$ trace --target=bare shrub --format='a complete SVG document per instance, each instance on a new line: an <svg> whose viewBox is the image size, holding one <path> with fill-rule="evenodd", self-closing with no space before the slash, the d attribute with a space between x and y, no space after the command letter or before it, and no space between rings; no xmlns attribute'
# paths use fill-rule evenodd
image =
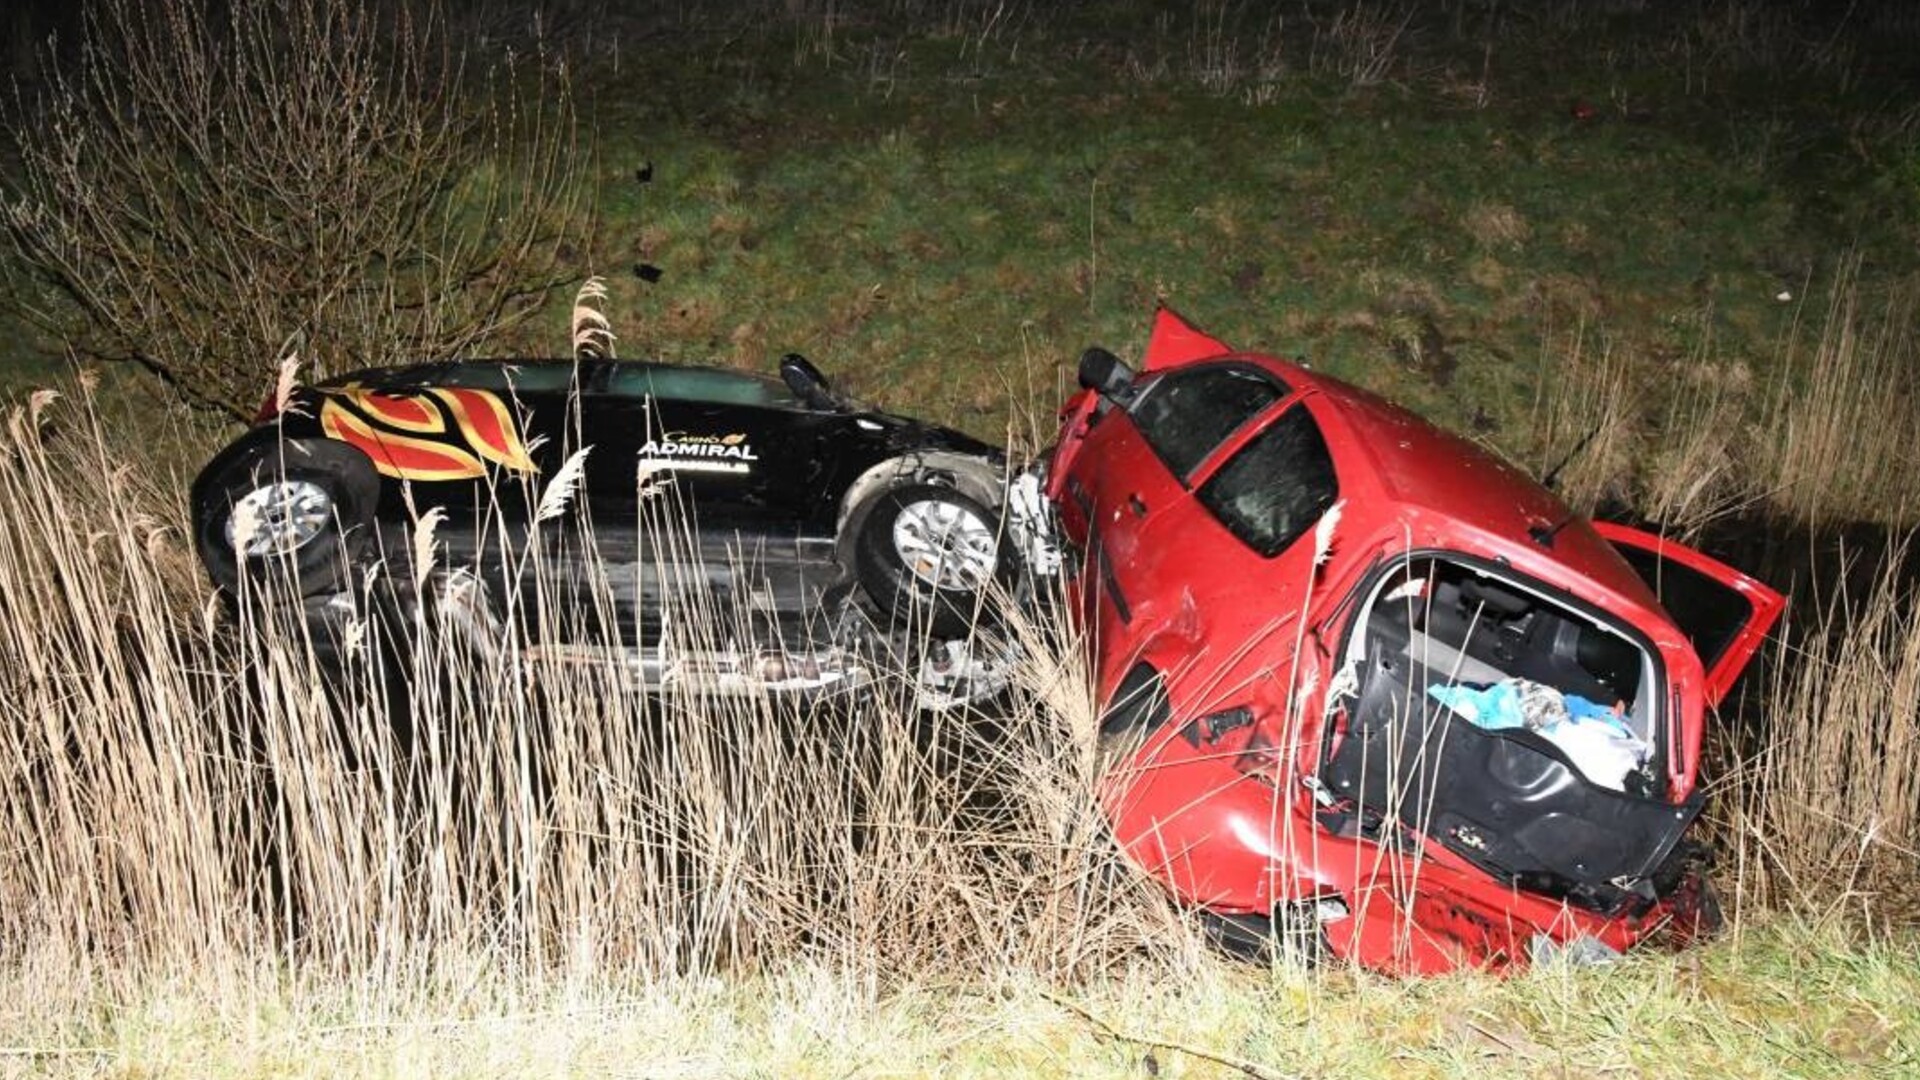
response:
<svg viewBox="0 0 1920 1080"><path fill-rule="evenodd" d="M542 58L494 67L471 65L435 10L357 0L242 0L235 2L100 0L86 10L84 35L71 68L50 63L48 89L37 101L16 100L20 187L9 193L3 217L12 240L50 290L30 313L93 355L137 362L157 372L197 402L247 417L270 382L277 349L290 342L324 374L375 363L463 352L527 314L554 281L561 223L578 208L573 116L565 82Z"/></svg>

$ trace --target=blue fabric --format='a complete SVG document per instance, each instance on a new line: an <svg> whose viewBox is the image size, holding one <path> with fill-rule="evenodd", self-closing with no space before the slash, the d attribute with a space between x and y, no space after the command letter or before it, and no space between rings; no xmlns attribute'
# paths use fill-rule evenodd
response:
<svg viewBox="0 0 1920 1080"><path fill-rule="evenodd" d="M1562 695L1572 722L1594 722L1604 724L1621 735L1633 737L1633 733L1612 707L1572 694Z"/></svg>
<svg viewBox="0 0 1920 1080"><path fill-rule="evenodd" d="M1441 683L1428 686L1428 695L1479 728L1494 731L1513 729L1531 729L1555 744L1580 773L1591 782L1616 790L1625 790L1625 776L1643 766L1651 750L1629 729L1611 707L1525 679L1511 678L1486 686Z"/></svg>
<svg viewBox="0 0 1920 1080"><path fill-rule="evenodd" d="M1428 688L1428 695L1483 729L1498 730L1524 727L1524 720L1520 707L1518 686L1512 681L1507 680L1484 687L1461 684L1436 684Z"/></svg>
<svg viewBox="0 0 1920 1080"><path fill-rule="evenodd" d="M1503 730L1528 726L1522 706L1522 680L1510 679L1482 687L1465 684L1436 684L1428 688L1428 695L1485 730ZM1611 707L1574 694L1560 694L1569 722L1598 722L1626 737L1633 734Z"/></svg>

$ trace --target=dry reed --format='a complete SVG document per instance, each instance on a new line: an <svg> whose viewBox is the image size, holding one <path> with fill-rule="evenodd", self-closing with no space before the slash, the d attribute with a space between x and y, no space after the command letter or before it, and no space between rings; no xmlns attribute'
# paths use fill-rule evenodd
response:
<svg viewBox="0 0 1920 1080"><path fill-rule="evenodd" d="M1920 504L1920 470L1913 445L1920 418L1914 371L1916 303L1920 294L1912 284L1895 292L1878 312L1862 312L1855 260L1842 268L1829 289L1827 309L1810 354L1796 329L1784 346L1778 375L1750 449L1750 465L1771 508L1787 517L1815 525L1850 522L1906 523Z"/></svg>
<svg viewBox="0 0 1920 1080"><path fill-rule="evenodd" d="M867 982L1022 971L1063 978L1142 963L1181 966L1193 946L1155 887L1127 868L1106 839L1092 791L1091 716L1085 672L1036 625L1014 627L1029 643L1023 680L1038 688L1002 717L916 711L897 673L848 700L811 704L761 696L712 701L685 690L640 694L622 664L527 646L562 636L618 647L610 563L587 560L584 610L549 574L509 574L525 586L496 600L511 615L506 632L470 618L453 586L483 587L445 563L450 522L425 512L409 536L413 567L372 567L365 577L444 582L440 602L406 610L359 586L331 630L311 631L292 598L268 587L241 598L228 615L197 581L178 532L161 528L180 492L150 489L109 454L82 401L9 416L0 491L11 511L0 534L0 596L12 616L0 632L0 831L0 953L50 950L134 965L283 962L392 980L429 978L479 957L504 972L649 976L774 970L802 958ZM672 580L694 540L666 497L645 502L641 550L607 556L653 563L668 582L661 635L682 645L725 650L741 643L749 615L716 601L701 578ZM561 507L514 558L551 565L564 545L591 544L584 504ZM503 543L508 529L498 518L482 524L482 542Z"/></svg>
<svg viewBox="0 0 1920 1080"><path fill-rule="evenodd" d="M1750 757L1723 781L1739 885L1749 899L1816 915L1881 911L1911 903L1915 853L1920 850L1920 598L1901 574L1905 541L1889 552L1864 596L1835 595L1819 618L1800 635L1790 663L1777 664L1757 729L1738 736L1753 748Z"/></svg>

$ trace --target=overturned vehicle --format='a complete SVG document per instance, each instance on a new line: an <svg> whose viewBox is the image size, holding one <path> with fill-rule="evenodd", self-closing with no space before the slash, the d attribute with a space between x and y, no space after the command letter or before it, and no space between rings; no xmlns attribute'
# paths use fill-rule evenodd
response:
<svg viewBox="0 0 1920 1080"><path fill-rule="evenodd" d="M268 402L255 427L217 454L200 472L191 493L195 545L212 579L236 597L291 578L317 642L338 641L340 625L371 592L412 611L429 605L481 649L522 633L529 660L624 664L640 688L701 694L831 693L868 684L880 667L905 667L924 705L947 706L993 694L1006 682L1005 659L981 659L972 648L972 618L988 592L1010 583L1015 562L999 527L1006 493L1002 453L959 432L863 408L835 393L811 362L789 354L776 378L711 368L589 358L571 361L457 361L360 372Z"/></svg>
<svg viewBox="0 0 1920 1080"><path fill-rule="evenodd" d="M1108 772L1101 794L1118 839L1130 856L1235 943L1299 947L1402 973L1505 966L1552 954L1607 955L1668 927L1689 935L1718 916L1684 835L1702 808L1699 773L1704 716L1726 693L1782 609L1780 595L1742 573L1646 532L1588 521L1513 467L1367 392L1280 359L1235 351L1162 309L1137 374L1106 351L1089 349L1044 475L1073 571L1069 591L1090 640Z"/></svg>

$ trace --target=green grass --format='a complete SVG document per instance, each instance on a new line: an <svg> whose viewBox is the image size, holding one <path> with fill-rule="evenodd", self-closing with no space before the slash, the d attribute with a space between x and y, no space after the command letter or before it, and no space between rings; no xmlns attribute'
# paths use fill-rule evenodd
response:
<svg viewBox="0 0 1920 1080"><path fill-rule="evenodd" d="M1422 9L1394 36L1398 7L1335 0L1290 6L956 3L776 4L739 1L655 16L581 9L560 24L593 165L595 215L569 224L575 272L608 275L621 353L767 368L782 351L804 351L858 394L992 436L1046 412L1086 344L1138 350L1153 303L1164 300L1239 346L1305 356L1533 463L1549 458L1534 401L1572 365L1575 334L1627 356L1634 386L1680 385L1701 366L1741 370L1761 385L1781 376L1782 342L1853 257L1864 309L1920 273L1920 114L1912 109L1911 25L1870 5L1841 24L1763 4L1554 4L1514 11L1460 1ZM567 320L564 288L539 317L489 343L493 353L553 354ZM11 335L15 386L31 378L22 335ZM1370 49L1387 56L1377 80L1353 74ZM1658 412L1645 423L1656 438L1690 420ZM631 273L642 262L665 271L652 285ZM643 188L632 176L648 162L656 181ZM260 382L273 379L268 342Z"/></svg>
<svg viewBox="0 0 1920 1080"><path fill-rule="evenodd" d="M956 41L872 21L837 30L837 64L786 42L782 20L676 62L633 60L592 88L606 191L596 269L617 274L638 257L667 271L661 283L616 289L615 318L631 351L757 364L786 347L807 351L876 398L983 429L998 425L1008 379L1062 371L1086 343L1137 346L1153 301L1174 303L1235 344L1304 354L1458 425L1525 449L1524 413L1542 343L1580 323L1645 355L1651 373L1683 363L1708 336L1721 356L1764 367L1798 309L1775 298L1824 280L1847 249L1863 249L1872 286L1915 270L1914 123L1864 90L1845 97L1814 76L1779 78L1772 55L1720 62L1721 87L1670 62L1690 30L1683 16L1614 26L1616 48L1591 49L1592 23L1496 30L1422 25L1394 81L1361 89L1298 58L1259 103L1211 90L1194 44L1201 23L1170 15L1158 40L1100 20L1100 5L1083 5L1024 30L1019 50L988 64L957 55ZM891 58L893 78L875 84L860 63L864 51ZM656 162L658 182L643 193L625 178L639 160ZM1245 13L1235 21L1244 50L1260 22ZM1467 78L1487 82L1485 102L1458 92ZM1142 78L1140 57L1159 57L1166 76ZM1596 107L1592 120L1570 115L1576 99Z"/></svg>
<svg viewBox="0 0 1920 1080"><path fill-rule="evenodd" d="M669 983L531 983L485 968L447 963L439 981L406 988L289 976L275 966L120 982L74 978L58 966L13 970L0 999L8 1033L0 1068L13 1074L166 1077L369 1076L639 1076L838 1077L898 1076L1217 1077L1393 1076L1409 1078L1790 1076L1847 1078L1910 1075L1920 1060L1920 943L1908 936L1867 941L1840 931L1779 921L1749 928L1735 939L1677 956L1647 955L1606 968L1547 969L1504 980L1470 976L1401 984L1344 971L1265 970L1213 961L1178 982L1135 976L1065 988L1015 976L988 983L867 985L828 968L799 964L774 977Z"/></svg>

